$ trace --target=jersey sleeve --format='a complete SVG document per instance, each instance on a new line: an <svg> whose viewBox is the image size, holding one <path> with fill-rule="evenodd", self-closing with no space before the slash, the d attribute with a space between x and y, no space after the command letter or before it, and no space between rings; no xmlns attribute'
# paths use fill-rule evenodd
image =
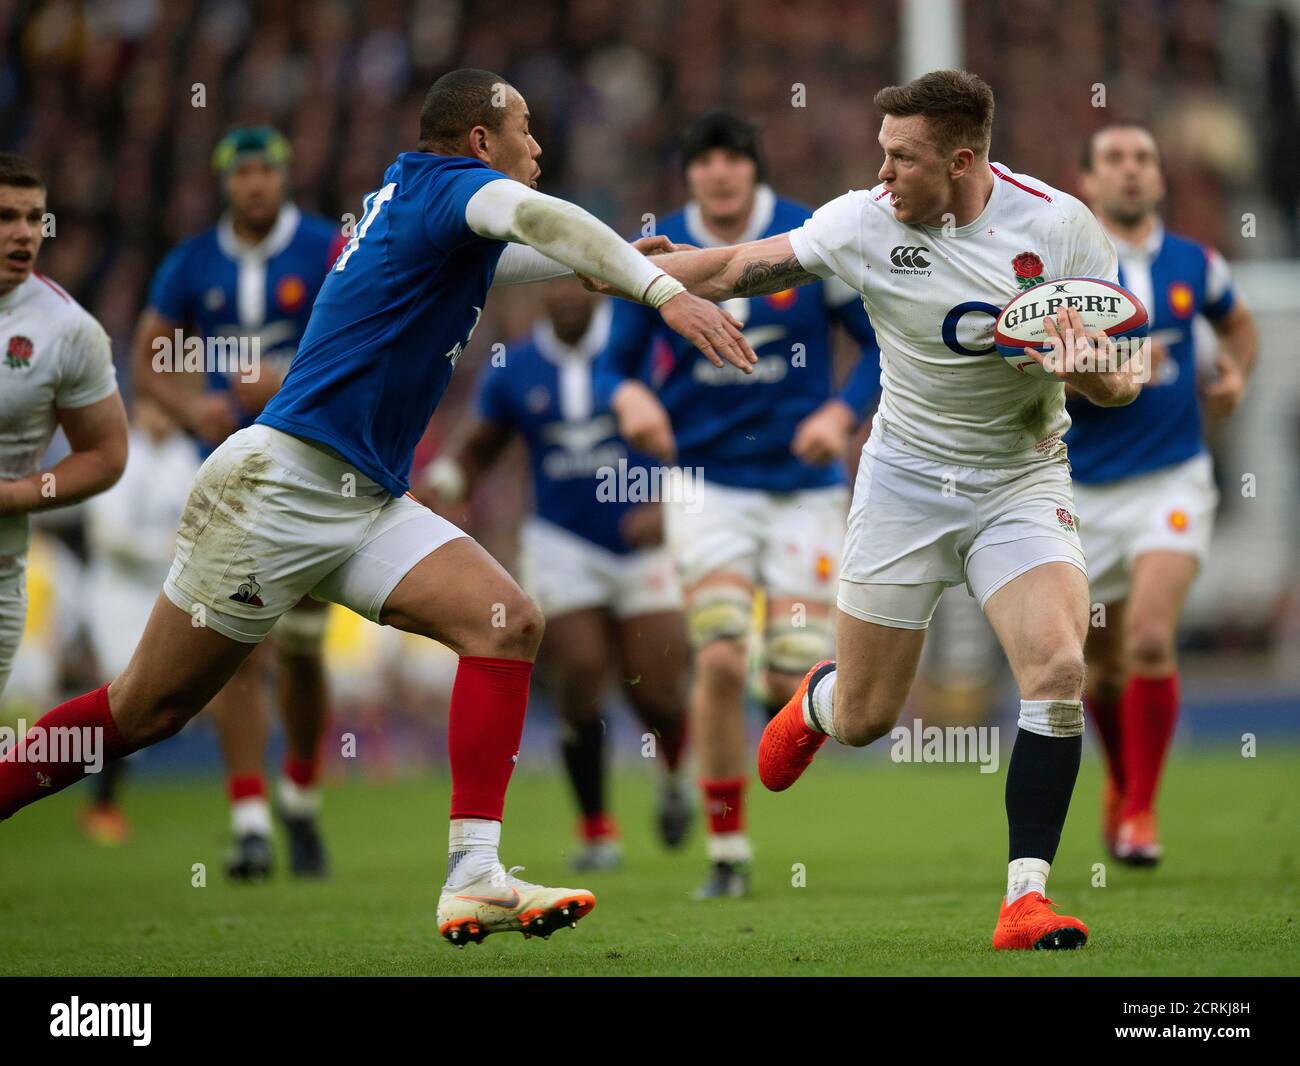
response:
<svg viewBox="0 0 1300 1066"><path fill-rule="evenodd" d="M476 408L481 418L487 421L505 426L513 426L515 422L514 410L506 386L506 380L503 372L506 367L498 367L489 362L479 378ZM510 353L507 349L506 358L506 366L510 363Z"/></svg>
<svg viewBox="0 0 1300 1066"><path fill-rule="evenodd" d="M594 401L598 407L608 407L615 391L626 380L640 378L651 343L659 326L660 319L656 311L648 306L616 298L614 302L608 343L596 358L593 368L593 383Z"/></svg>
<svg viewBox="0 0 1300 1066"><path fill-rule="evenodd" d="M863 256L861 245L861 193L849 192L821 206L798 228L791 231L789 236L793 250L803 269L826 280L837 277L860 293Z"/></svg>
<svg viewBox="0 0 1300 1066"><path fill-rule="evenodd" d="M424 215L426 234L434 245L445 250L456 248L472 240L484 240L471 229L466 220L466 207L469 201L483 186L495 181L511 180L501 173L486 167L470 167L447 172L436 177L429 184Z"/></svg>
<svg viewBox="0 0 1300 1066"><path fill-rule="evenodd" d="M1065 276L1098 278L1118 284L1118 256L1113 244L1098 220L1081 202L1075 201L1073 217L1068 221L1072 236L1071 245L1068 251Z"/></svg>
<svg viewBox="0 0 1300 1066"><path fill-rule="evenodd" d="M61 360L61 370L55 394L55 406L60 409L74 409L91 405L107 398L117 391L116 375L109 338L99 323L86 314L84 321L70 330L65 338Z"/></svg>
<svg viewBox="0 0 1300 1066"><path fill-rule="evenodd" d="M1211 249L1206 249L1205 305L1203 309L1204 316L1212 321L1222 318L1232 310L1236 303L1236 299L1229 268L1221 254Z"/></svg>
<svg viewBox="0 0 1300 1066"><path fill-rule="evenodd" d="M183 244L168 254L155 273L149 291L149 306L165 318L178 323L190 323L193 319L193 280L196 272L188 268L187 245Z"/></svg>

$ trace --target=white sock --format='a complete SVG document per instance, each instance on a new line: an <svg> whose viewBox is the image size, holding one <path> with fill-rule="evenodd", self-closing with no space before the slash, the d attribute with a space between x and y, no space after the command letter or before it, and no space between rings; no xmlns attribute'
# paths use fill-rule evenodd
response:
<svg viewBox="0 0 1300 1066"><path fill-rule="evenodd" d="M485 819L454 819L450 821L447 885L455 887L469 883L489 872L499 861L498 856L501 828L501 822Z"/></svg>
<svg viewBox="0 0 1300 1066"><path fill-rule="evenodd" d="M269 805L263 796L254 796L235 801L231 805L231 828L234 836L241 837L252 834L269 837L272 832L272 823Z"/></svg>
<svg viewBox="0 0 1300 1066"><path fill-rule="evenodd" d="M707 852L709 860L713 862L744 863L751 862L753 857L752 847L746 835L742 832L729 832L725 833L710 833L707 839Z"/></svg>
<svg viewBox="0 0 1300 1066"><path fill-rule="evenodd" d="M1009 905L1030 892L1038 892L1046 896L1046 884L1051 865L1044 860L1033 858L1022 858L1010 862L1008 869L1008 887L1005 900Z"/></svg>
<svg viewBox="0 0 1300 1066"><path fill-rule="evenodd" d="M834 725L834 711L833 697L838 670L833 670L821 678L814 688L810 699L805 695L803 711L805 725L814 732L820 732L840 743L844 741L837 735Z"/></svg>
<svg viewBox="0 0 1300 1066"><path fill-rule="evenodd" d="M321 806L321 793L319 788L313 786L309 787L300 786L285 776L278 781L278 798L282 813L292 818L314 818L318 816Z"/></svg>

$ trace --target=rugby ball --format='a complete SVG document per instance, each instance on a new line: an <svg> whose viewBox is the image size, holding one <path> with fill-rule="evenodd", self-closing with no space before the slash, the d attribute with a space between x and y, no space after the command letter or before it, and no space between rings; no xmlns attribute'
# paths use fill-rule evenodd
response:
<svg viewBox="0 0 1300 1066"><path fill-rule="evenodd" d="M1132 343L1146 337L1149 327L1148 312L1136 295L1117 284L1094 278L1065 278L1036 284L1016 296L1002 310L995 323L994 342L1007 365L1028 376L1046 378L1053 376L1028 353L1031 348L1043 353L1051 352L1042 320L1055 316L1062 306L1077 309L1087 331L1101 330L1117 342L1116 353L1119 363L1126 359Z"/></svg>

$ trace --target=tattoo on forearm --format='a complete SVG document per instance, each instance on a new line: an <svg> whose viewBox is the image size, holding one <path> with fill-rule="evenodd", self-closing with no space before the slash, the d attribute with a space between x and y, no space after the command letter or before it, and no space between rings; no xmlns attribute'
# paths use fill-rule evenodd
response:
<svg viewBox="0 0 1300 1066"><path fill-rule="evenodd" d="M759 261L746 264L732 289L735 296L753 296L769 294L817 280L816 276L803 269L797 257L793 254L778 262Z"/></svg>

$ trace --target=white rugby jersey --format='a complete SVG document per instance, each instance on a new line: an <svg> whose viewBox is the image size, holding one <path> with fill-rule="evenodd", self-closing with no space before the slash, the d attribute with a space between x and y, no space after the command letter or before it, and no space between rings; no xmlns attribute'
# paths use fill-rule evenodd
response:
<svg viewBox="0 0 1300 1066"><path fill-rule="evenodd" d="M89 406L112 395L117 388L109 338L98 322L63 290L43 276L34 273L0 299L0 480L16 480L37 472L57 426L57 410ZM28 518L26 514L0 517L0 556L14 556L25 552L28 541Z"/></svg>
<svg viewBox="0 0 1300 1066"><path fill-rule="evenodd" d="M1062 383L1021 374L1005 363L993 344L994 321L1007 302L1032 284L1069 276L1090 276L1118 283L1116 251L1099 223L1079 199L993 163L993 191L979 218L946 234L942 228L898 223L883 184L869 191L854 190L822 206L803 226L789 233L793 249L803 268L822 278L838 277L861 294L881 345L882 369L879 417L920 453L942 461L973 467L1000 467L1064 455L1063 435L1069 426Z"/></svg>

